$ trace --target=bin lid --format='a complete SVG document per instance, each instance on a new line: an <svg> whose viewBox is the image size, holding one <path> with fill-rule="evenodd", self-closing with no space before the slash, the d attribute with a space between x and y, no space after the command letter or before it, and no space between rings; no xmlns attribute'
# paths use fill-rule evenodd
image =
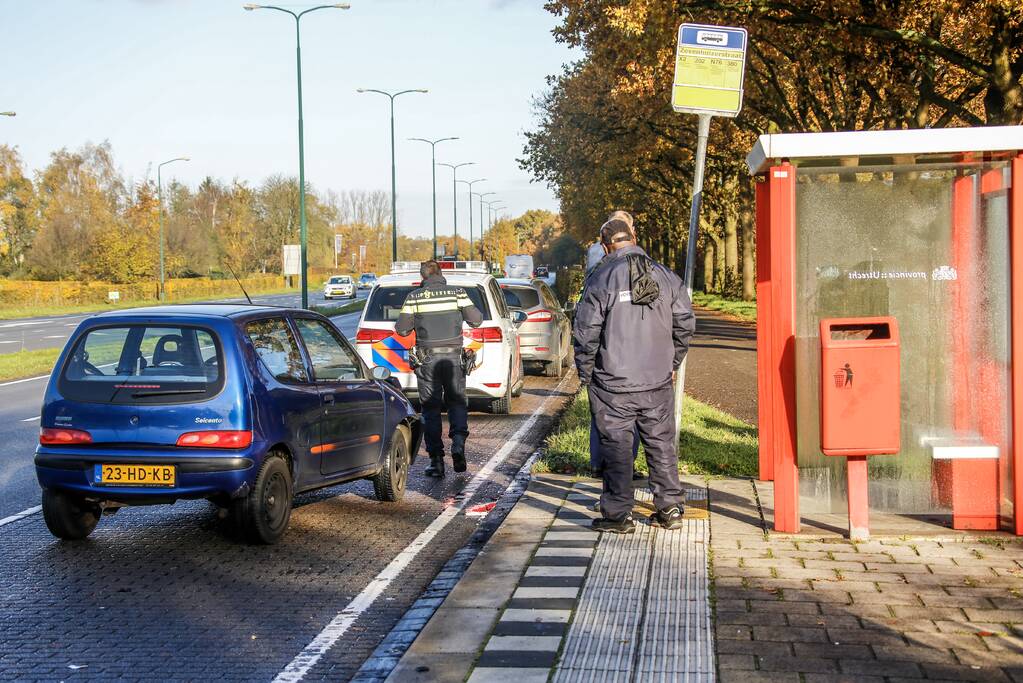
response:
<svg viewBox="0 0 1023 683"><path fill-rule="evenodd" d="M837 165L837 159L856 157L941 154L972 152L999 152L1023 150L1023 126L992 126L986 127L808 133L762 134L745 159L751 174L756 175L765 171L778 160L782 159L816 165Z"/></svg>

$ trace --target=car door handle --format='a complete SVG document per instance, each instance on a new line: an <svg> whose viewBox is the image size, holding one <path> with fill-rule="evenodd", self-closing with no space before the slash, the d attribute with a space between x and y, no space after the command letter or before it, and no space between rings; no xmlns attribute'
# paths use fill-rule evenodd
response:
<svg viewBox="0 0 1023 683"><path fill-rule="evenodd" d="M335 396L332 394L323 394L323 403L331 405L335 404Z"/></svg>

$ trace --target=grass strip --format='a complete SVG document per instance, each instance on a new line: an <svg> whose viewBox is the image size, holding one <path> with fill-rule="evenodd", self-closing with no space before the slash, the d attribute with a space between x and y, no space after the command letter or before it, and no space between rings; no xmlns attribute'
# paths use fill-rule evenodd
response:
<svg viewBox="0 0 1023 683"><path fill-rule="evenodd" d="M10 353L0 354L0 381L7 381L49 374L57 358L62 350L62 347L34 350L26 350Z"/></svg>
<svg viewBox="0 0 1023 683"><path fill-rule="evenodd" d="M130 308L150 307L168 304L181 304L244 298L240 289L234 292L228 292L221 295L204 295L170 300L166 302L155 301L150 299L136 301L126 300L104 303L74 304L55 306L20 306L0 307L0 320L26 318L32 318L83 313L97 313ZM250 291L249 296L271 295L297 293L297 289L280 288L270 290Z"/></svg>
<svg viewBox="0 0 1023 683"><path fill-rule="evenodd" d="M752 477L757 475L758 438L756 428L731 415L686 395L684 405L679 467L680 473L692 475ZM548 438L545 451L534 467L535 472L590 475L589 438L590 414L587 394L584 390L578 394L570 407L566 410L558 427ZM642 447L635 467L642 472L648 471Z"/></svg>
<svg viewBox="0 0 1023 683"><path fill-rule="evenodd" d="M694 290L692 300L695 305L727 314L749 322L755 322L757 318L756 301L748 301L728 299L716 294L709 294Z"/></svg>

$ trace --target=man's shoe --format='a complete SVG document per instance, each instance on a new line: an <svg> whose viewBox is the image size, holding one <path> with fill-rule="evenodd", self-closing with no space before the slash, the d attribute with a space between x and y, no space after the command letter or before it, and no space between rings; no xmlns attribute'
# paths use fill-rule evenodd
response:
<svg viewBox="0 0 1023 683"><path fill-rule="evenodd" d="M443 455L430 457L430 465L424 470L424 474L429 477L440 478L444 477L445 469Z"/></svg>
<svg viewBox="0 0 1023 683"><path fill-rule="evenodd" d="M649 517L652 524L657 524L663 528L669 530L679 529L683 524L683 513L680 506L671 506L671 507L658 511Z"/></svg>
<svg viewBox="0 0 1023 683"><path fill-rule="evenodd" d="M465 457L464 450L460 449L452 448L451 456L453 463L453 470L457 473L464 473L467 469L467 463Z"/></svg>
<svg viewBox="0 0 1023 683"><path fill-rule="evenodd" d="M603 472L601 468L596 468L591 471L591 477L599 480L603 478Z"/></svg>
<svg viewBox="0 0 1023 683"><path fill-rule="evenodd" d="M595 531L604 532L626 534L630 534L635 532L636 523L630 513L620 520L613 520L605 518L594 519L592 523L592 527Z"/></svg>

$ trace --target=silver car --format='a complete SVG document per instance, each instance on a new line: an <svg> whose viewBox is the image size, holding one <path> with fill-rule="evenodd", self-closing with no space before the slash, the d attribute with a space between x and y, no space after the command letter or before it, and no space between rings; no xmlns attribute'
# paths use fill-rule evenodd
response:
<svg viewBox="0 0 1023 683"><path fill-rule="evenodd" d="M571 343L571 323L567 314L548 285L542 279L523 279L506 278L498 280L509 308L519 309L527 313L527 320L519 328L520 351L523 362L542 364L545 377L560 377L569 360Z"/></svg>

